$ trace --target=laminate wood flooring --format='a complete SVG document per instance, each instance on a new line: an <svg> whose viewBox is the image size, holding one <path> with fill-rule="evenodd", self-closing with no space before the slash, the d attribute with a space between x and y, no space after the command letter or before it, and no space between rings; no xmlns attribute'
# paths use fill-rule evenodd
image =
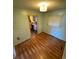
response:
<svg viewBox="0 0 79 59"><path fill-rule="evenodd" d="M15 46L16 50L16 59L62 59L63 51L65 46L65 42L54 37L46 33L43 32L34 36L30 39L28 41L24 41L24 42Z"/></svg>

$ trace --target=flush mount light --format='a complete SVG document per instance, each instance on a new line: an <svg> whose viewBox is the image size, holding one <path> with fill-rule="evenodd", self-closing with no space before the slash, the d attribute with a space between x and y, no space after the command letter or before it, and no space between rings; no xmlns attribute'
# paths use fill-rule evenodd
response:
<svg viewBox="0 0 79 59"><path fill-rule="evenodd" d="M40 12L46 12L47 11L48 3L44 2L43 2L39 4L40 8Z"/></svg>

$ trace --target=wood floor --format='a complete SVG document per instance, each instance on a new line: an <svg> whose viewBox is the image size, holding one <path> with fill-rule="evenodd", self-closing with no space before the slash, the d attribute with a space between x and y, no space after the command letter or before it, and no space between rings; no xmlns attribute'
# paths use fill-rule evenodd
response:
<svg viewBox="0 0 79 59"><path fill-rule="evenodd" d="M29 40L22 43L16 46L16 59L62 59L63 52L65 44L65 42L54 37L48 34L41 32L43 33L37 34L39 35L34 36L30 39Z"/></svg>

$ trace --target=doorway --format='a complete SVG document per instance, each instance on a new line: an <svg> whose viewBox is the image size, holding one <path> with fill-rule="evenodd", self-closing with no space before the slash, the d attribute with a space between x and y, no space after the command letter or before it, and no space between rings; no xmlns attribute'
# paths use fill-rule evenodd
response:
<svg viewBox="0 0 79 59"><path fill-rule="evenodd" d="M38 17L33 15L29 15L28 17L30 29L31 37L35 36L37 34L38 28L37 29L38 24L37 23Z"/></svg>

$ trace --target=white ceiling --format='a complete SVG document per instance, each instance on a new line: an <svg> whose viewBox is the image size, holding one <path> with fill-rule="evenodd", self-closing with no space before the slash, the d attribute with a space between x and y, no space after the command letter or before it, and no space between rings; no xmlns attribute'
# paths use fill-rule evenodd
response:
<svg viewBox="0 0 79 59"><path fill-rule="evenodd" d="M26 8L34 10L39 11L39 7L38 4L42 2L47 2L49 4L48 7L48 11L52 11L60 8L66 8L66 1L64 0L13 0L13 4L14 8L19 8L26 9Z"/></svg>

